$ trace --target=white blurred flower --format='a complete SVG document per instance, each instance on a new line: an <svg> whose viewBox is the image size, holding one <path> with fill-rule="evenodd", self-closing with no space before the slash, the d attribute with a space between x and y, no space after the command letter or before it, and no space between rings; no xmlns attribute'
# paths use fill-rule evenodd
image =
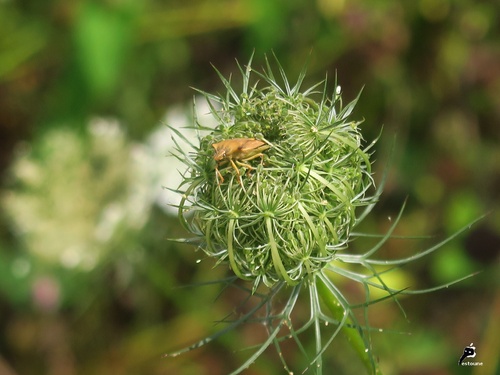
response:
<svg viewBox="0 0 500 375"><path fill-rule="evenodd" d="M152 166L160 166L161 170L158 174L160 178L158 181L159 185L164 186L175 187L179 186L182 180L181 173L185 172L185 164L170 155L175 145L173 138L174 134L167 126L161 126L150 135L146 141L146 145L148 156L147 165ZM198 139L194 130L185 127L192 127L192 105L187 106L176 106L169 109L164 116L164 122L174 129L182 129L182 134L192 143L197 144ZM195 115L199 124L205 127L213 128L217 125L217 121L211 113L210 108L205 98L200 96L196 98ZM177 209L175 206L180 203L180 195L164 188L155 198L155 203L168 214L177 215ZM190 148L189 144L175 137L182 147Z"/></svg>
<svg viewBox="0 0 500 375"><path fill-rule="evenodd" d="M25 146L11 166L12 186L3 196L1 203L14 231L19 237L24 246L36 259L68 268L91 270L113 250L125 251L133 236L138 236L150 216L152 207L156 204L169 214L177 211L168 204L178 204L177 195L165 190L162 186L177 186L180 182L179 170L184 165L173 157L167 157L174 146L171 131L165 126L160 126L142 143L131 143L117 120L97 118L90 121L88 137L67 128L50 130L31 148ZM192 123L187 107L178 106L166 111L165 122L178 129ZM215 121L208 114L210 109L204 99L200 101L196 115L200 123L210 127ZM196 141L195 132L187 133Z"/></svg>
<svg viewBox="0 0 500 375"><path fill-rule="evenodd" d="M125 237L137 233L148 217L150 207L141 190L137 188L144 181L136 181L140 166L132 156L132 148L118 122L105 119L95 119L90 124L88 138L70 129L56 129L47 133L34 145L33 149L19 155L12 165L12 186L6 193L1 203L14 231L18 234L25 249L37 259L47 263L55 263L67 268L92 269L113 249L120 247Z"/></svg>

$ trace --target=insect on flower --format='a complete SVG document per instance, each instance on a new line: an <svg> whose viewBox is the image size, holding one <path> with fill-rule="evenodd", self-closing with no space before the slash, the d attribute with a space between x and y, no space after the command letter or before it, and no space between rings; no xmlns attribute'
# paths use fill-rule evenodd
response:
<svg viewBox="0 0 500 375"><path fill-rule="evenodd" d="M260 157L262 163L264 154L262 152L270 148L270 145L264 141L253 138L234 138L211 144L215 151L214 156L213 157L217 164L215 169L221 185L224 179L218 168L220 166L229 162L238 176L240 185L242 185L241 177L238 166L247 168L248 172L255 168L246 163L251 160Z"/></svg>

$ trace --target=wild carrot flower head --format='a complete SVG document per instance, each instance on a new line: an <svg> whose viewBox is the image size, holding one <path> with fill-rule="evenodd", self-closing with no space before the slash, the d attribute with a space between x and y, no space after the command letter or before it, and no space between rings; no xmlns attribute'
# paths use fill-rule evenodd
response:
<svg viewBox="0 0 500 375"><path fill-rule="evenodd" d="M268 62L264 72L253 71L250 62L245 68L239 67L243 78L241 95L234 90L231 81L219 75L227 90L222 96L203 93L218 124L215 128L207 128L195 121L195 129L199 134L197 144L193 144L178 129L170 128L177 135L175 156L187 166L183 181L177 191L182 197L178 209L180 221L196 238L200 248L219 264L228 264L236 277L253 282L253 288L240 288L258 301L248 312L229 322L226 328L188 347L166 355L175 356L203 345L243 323L252 322L264 323L269 336L250 357L233 374L241 373L272 344L277 348L285 370L292 373L281 351L282 341L293 339L308 362L306 369L322 375L324 352L341 331L369 373L379 374L380 370L371 347L371 330L366 309L370 304L387 299L397 300L397 295L428 292L450 286L453 282L429 289L413 291L393 289L384 282L385 275L395 269L432 253L467 229L468 225L446 239L416 254L397 260L372 259L376 253L391 236L402 214L402 209L385 235L379 236L376 244L361 255L346 251L348 243L362 234L353 232L353 228L371 211L382 189L370 194L373 186L369 150L373 143L365 147L359 128L360 122L350 118L357 99L343 106L340 87L335 84L333 94L328 94L326 80L302 90L305 73L301 73L295 85L289 82L278 62L279 84ZM360 304L352 304L331 278L334 273L362 285L367 300ZM295 321L291 314L305 289L309 297L309 314L307 319ZM310 329L315 334L313 354L308 351L299 335ZM372 299L371 292L375 288L386 294L378 299ZM178 143L179 138L190 144L192 149L188 151ZM263 293L256 289L262 282L269 288ZM360 308L364 310L362 322L354 311ZM265 310L263 318L256 316L261 309ZM226 286L228 279L218 281Z"/></svg>
<svg viewBox="0 0 500 375"><path fill-rule="evenodd" d="M240 278L271 286L281 280L292 286L318 271L335 258L337 252L345 248L352 228L356 222L356 208L371 203L374 199L366 194L372 184L370 160L359 129L360 122L349 118L357 100L343 106L340 86L335 85L335 92L328 94L326 80L306 89L301 88L306 73L301 73L297 82L292 85L278 63L280 85L268 63L264 73L254 71L249 64L246 68L239 67L243 78L242 93L235 92L230 82L219 74L227 90L225 94L218 96L204 93L218 122L217 127L199 139L199 145L193 145L194 153L188 154L179 147L177 156L187 164L188 170L180 189L184 198L178 210L184 225L203 239L202 249L220 263L228 263L235 274Z"/></svg>

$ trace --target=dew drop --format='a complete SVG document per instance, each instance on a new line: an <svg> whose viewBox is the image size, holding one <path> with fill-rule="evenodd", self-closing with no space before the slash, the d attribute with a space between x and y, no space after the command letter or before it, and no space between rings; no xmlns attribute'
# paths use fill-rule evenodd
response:
<svg viewBox="0 0 500 375"><path fill-rule="evenodd" d="M367 347L365 350L365 353L368 353L369 351L369 349Z"/></svg>
<svg viewBox="0 0 500 375"><path fill-rule="evenodd" d="M197 264L201 263L201 259L197 259L196 261L196 265Z"/></svg>
<svg viewBox="0 0 500 375"><path fill-rule="evenodd" d="M379 332L383 332L383 329L381 328L379 328Z"/></svg>

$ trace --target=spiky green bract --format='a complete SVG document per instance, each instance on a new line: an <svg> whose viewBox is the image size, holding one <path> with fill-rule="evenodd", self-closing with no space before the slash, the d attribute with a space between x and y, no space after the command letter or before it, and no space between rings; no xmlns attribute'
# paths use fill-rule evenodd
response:
<svg viewBox="0 0 500 375"><path fill-rule="evenodd" d="M210 102L213 114L218 120L218 126L199 140L200 144L194 155L186 155L184 159L189 171L180 189L185 197L178 210L187 228L204 238L203 250L219 262L228 262L233 271L239 278L254 281L255 287L261 282L270 287L281 280L292 286L318 271L335 258L337 252L345 248L352 228L356 222L356 208L370 203L374 200L366 195L372 183L369 155L363 144L358 122L349 118L357 100L343 106L338 85L332 97L327 94L327 84L325 80L301 92L305 71L300 74L297 83L292 86L277 62L282 83L278 84L269 63L264 73L254 72L249 64L245 69L240 67L243 78L242 94L236 93L230 81L219 74L227 90L225 94L219 96L203 93ZM229 163L219 166L224 182L216 176L213 144L234 138L256 138L270 145L262 160L258 158L248 162L255 169L240 168L241 181ZM254 77L261 81L254 83Z"/></svg>

